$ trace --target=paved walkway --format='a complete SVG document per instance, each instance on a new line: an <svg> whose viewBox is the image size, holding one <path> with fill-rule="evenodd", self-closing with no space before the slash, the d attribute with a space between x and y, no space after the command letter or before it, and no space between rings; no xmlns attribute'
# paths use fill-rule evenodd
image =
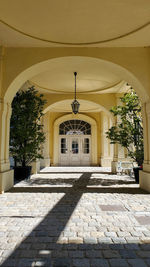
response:
<svg viewBox="0 0 150 267"><path fill-rule="evenodd" d="M30 266L65 267L146 267L150 266L150 195L140 189L133 179L127 176L118 176L105 173L106 169L99 169L103 173L99 173L97 169L91 168L87 169L79 168L74 169L70 167L61 169L57 168L50 168L39 174L32 177L29 181L17 183L12 190L0 196L0 254L1 266L19 267Z"/></svg>

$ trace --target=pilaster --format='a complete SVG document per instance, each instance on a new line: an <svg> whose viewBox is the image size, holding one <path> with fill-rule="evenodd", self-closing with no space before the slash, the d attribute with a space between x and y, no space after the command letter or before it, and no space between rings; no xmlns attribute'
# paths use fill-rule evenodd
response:
<svg viewBox="0 0 150 267"><path fill-rule="evenodd" d="M142 106L142 115L143 121L144 139L144 156L143 171L140 171L140 186L141 188L146 190L150 192L150 102L146 103L145 102Z"/></svg>
<svg viewBox="0 0 150 267"><path fill-rule="evenodd" d="M0 172L8 170L10 168L9 159L9 134L10 128L9 130L10 120L10 114L11 114L9 110L10 105L9 104L4 102L3 99L0 99Z"/></svg>
<svg viewBox="0 0 150 267"><path fill-rule="evenodd" d="M1 193L7 190L13 186L13 170L10 170L9 153L9 140L10 124L11 108L10 103L5 103L3 99L0 99L0 193Z"/></svg>
<svg viewBox="0 0 150 267"><path fill-rule="evenodd" d="M50 161L49 144L50 140L49 142L50 136L50 131L49 127L50 129L49 115L50 117L49 112L48 112L44 114L43 120L43 124L45 136L45 141L42 147L43 160L42 158L40 161L41 168L47 167L50 166Z"/></svg>
<svg viewBox="0 0 150 267"><path fill-rule="evenodd" d="M40 160L38 159L36 160L29 165L32 167L31 174L37 174L40 170Z"/></svg>
<svg viewBox="0 0 150 267"><path fill-rule="evenodd" d="M108 167L110 168L113 155L112 145L110 145L110 142L108 138L106 138L106 133L111 126L111 119L106 113L102 112L101 113L101 144L101 155L100 162L101 166Z"/></svg>
<svg viewBox="0 0 150 267"><path fill-rule="evenodd" d="M111 163L111 169L112 173L116 173L117 171L118 162L121 161L125 161L126 159L126 152L125 148L124 148L119 144L114 144L114 150L113 159ZM124 94L116 94L116 105L122 105L122 103L120 99L123 95ZM114 125L117 125L120 121L119 115L118 117L117 115L114 119Z"/></svg>

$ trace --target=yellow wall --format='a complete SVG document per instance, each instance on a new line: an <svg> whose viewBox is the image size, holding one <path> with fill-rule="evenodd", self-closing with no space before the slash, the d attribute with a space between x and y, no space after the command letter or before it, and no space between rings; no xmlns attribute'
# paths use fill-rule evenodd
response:
<svg viewBox="0 0 150 267"><path fill-rule="evenodd" d="M108 112L112 106L116 105L116 94L112 93L106 94L83 94L85 95L78 93L78 97L79 101L81 99L97 104L103 111ZM72 100L74 96L74 94L48 94L44 93L44 97L47 101L47 102L45 106L45 112L46 112L51 109L51 105L55 104L56 102L67 101L65 100L70 99Z"/></svg>
<svg viewBox="0 0 150 267"><path fill-rule="evenodd" d="M0 96L3 97L5 96L6 100L10 102L19 88L21 87L23 83L30 79L34 76L41 72L45 71L48 60L54 60L60 57L74 57L74 56L91 57L103 61L108 61L111 70L119 76L121 80L125 80L135 88L140 96L145 101L150 96L150 92L149 88L150 80L149 70L150 64L150 48L98 48L94 47L86 48L67 48L4 48L4 56L2 57L3 65L3 78Z"/></svg>

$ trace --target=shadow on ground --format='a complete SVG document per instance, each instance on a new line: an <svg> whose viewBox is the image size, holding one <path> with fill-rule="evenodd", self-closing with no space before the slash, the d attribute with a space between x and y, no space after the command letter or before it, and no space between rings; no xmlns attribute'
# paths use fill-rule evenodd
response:
<svg viewBox="0 0 150 267"><path fill-rule="evenodd" d="M103 242L100 238L95 241L95 239L87 238L82 241L81 238L70 238L68 243L60 242L59 238L62 232L65 228L79 201L83 193L88 192L95 192L99 193L103 192L114 192L118 191L120 194L120 188L87 188L92 173L84 173L80 178L74 181L72 187L66 188L43 188L39 187L31 188L23 188L15 187L8 192L26 192L45 192L49 193L54 192L65 192L65 194L47 215L38 226L34 228L32 232L28 235L9 257L3 262L1 266L4 267L8 266L13 267L43 266L48 267L87 267L132 266L139 266L143 267L147 266L146 262L150 261L150 244L123 244L119 243L113 244ZM143 194L147 193L137 188L124 188L124 193L133 193ZM99 231L98 227L96 231Z"/></svg>
<svg viewBox="0 0 150 267"><path fill-rule="evenodd" d="M38 177L27 181L26 183L29 185L33 186L38 185L65 185L69 184L72 185L78 180L74 178L56 178L52 179L48 178L42 178ZM109 186L114 185L135 184L135 182L134 180L130 180L112 179L94 178L93 178L89 181L88 185L90 186L91 184L92 186L94 185Z"/></svg>

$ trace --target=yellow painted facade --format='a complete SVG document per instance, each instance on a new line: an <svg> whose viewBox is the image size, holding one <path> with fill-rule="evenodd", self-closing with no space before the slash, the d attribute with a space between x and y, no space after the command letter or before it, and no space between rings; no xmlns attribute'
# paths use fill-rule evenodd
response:
<svg viewBox="0 0 150 267"><path fill-rule="evenodd" d="M39 48L9 48L7 49L1 49L1 178L3 182L3 172L10 174L9 169L9 155L8 151L9 133L10 106L13 98L18 89L22 87L24 83L37 74L43 72L51 65L56 66L63 56L63 61L72 60L75 58L89 61L89 57L92 57L92 64L100 60L101 66L105 65L122 79L126 81L132 85L140 96L144 106L148 107L149 97L150 93L149 88L150 82L148 72L148 62L149 48L139 48L135 49L121 48L89 48L85 49L79 48L73 48L69 49L63 48L47 48L43 49ZM96 92L91 92L87 94L78 93L78 99L86 105L94 104L96 109L99 107L99 112L86 112L86 116L88 116L96 121L97 129L97 145L96 160L95 164L106 166L106 165L110 166L113 159L113 152L104 136L102 121L103 121L102 117L105 116L112 119L109 110L111 107L117 103L118 93L105 93L99 94ZM72 100L74 96L73 93L66 93L64 87L64 93L48 93L47 90L44 94L47 101L44 112L49 114L49 155L46 156L50 158L50 163L54 165L54 122L63 115L68 114L68 112L54 112L53 110L62 103ZM149 152L145 153L149 160ZM144 166L147 168L147 162ZM147 114L143 116L148 116ZM106 118L104 120L106 123ZM108 151L106 155L104 154Z"/></svg>
<svg viewBox="0 0 150 267"><path fill-rule="evenodd" d="M94 136L91 147L92 159L91 165L111 166L112 161L115 165L118 159L123 159L126 153L118 147L110 145L105 133L114 122L109 111L112 106L117 104L120 96L132 86L140 97L142 104L144 132L144 159L143 170L140 174L140 186L150 192L150 39L150 26L147 20L149 18L148 9L149 5L148 1L138 1L137 7L137 17L131 18L130 14L132 9L131 5L131 1L127 0L122 11L116 0L108 3L113 11L114 17L108 15L105 4L109 1L95 1L95 5L90 1L86 1L86 5L77 0L74 9L71 3L66 3L66 8L62 5L61 12L55 2L53 13L50 8L51 16L47 16L47 25L44 19L40 20L40 26L37 14L42 10L46 17L47 11L46 6L49 6L49 1L46 0L44 6L42 1L32 1L29 11L24 0L24 9L22 9L21 1L10 1L6 0L2 2L0 13L0 32L1 36L0 49L0 192L3 192L13 186L13 172L10 168L9 159L9 127L11 112L11 103L17 91L21 88L25 88L30 85L34 85L41 92L42 92L47 100L44 111L45 115L43 120L46 137L46 141L43 147L43 153L44 159L41 163L41 167L58 164L56 153L59 153L59 146L55 136L58 135L58 127L55 127L58 121L62 121L66 116L74 118L71 112L71 103L74 98L74 79L73 75L74 71L78 71L77 82L77 98L80 103L80 112L75 118L85 118L92 123ZM33 18L25 23L22 19L25 10L28 10L27 17ZM61 14L62 21L59 26L63 28L63 32L59 31L57 17ZM40 163L36 162L33 167L36 173ZM69 20L66 15L67 9L70 15ZM103 17L103 24L98 20ZM126 13L126 21L122 18ZM110 27L105 28L108 22ZM37 9L37 13L32 11ZM79 24L76 29L76 23Z"/></svg>

